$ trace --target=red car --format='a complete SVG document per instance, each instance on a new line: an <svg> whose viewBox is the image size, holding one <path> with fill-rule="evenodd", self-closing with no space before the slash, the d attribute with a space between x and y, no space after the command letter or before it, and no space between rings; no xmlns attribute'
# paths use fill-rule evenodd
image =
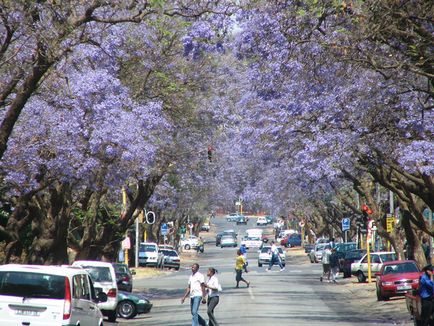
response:
<svg viewBox="0 0 434 326"><path fill-rule="evenodd" d="M378 301L387 300L391 297L405 295L408 291L417 290L420 276L422 274L418 267L416 262L412 260L405 260L401 261L393 261L385 262L378 273L375 273L376 279L376 292Z"/></svg>

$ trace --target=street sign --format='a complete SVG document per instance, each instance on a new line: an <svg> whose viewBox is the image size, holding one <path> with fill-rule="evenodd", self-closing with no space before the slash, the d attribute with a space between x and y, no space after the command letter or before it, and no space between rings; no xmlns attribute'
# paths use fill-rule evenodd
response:
<svg viewBox="0 0 434 326"><path fill-rule="evenodd" d="M348 218L343 218L342 221L342 231L346 231L350 230L350 219Z"/></svg>
<svg viewBox="0 0 434 326"><path fill-rule="evenodd" d="M161 235L165 236L166 235L168 234L169 228L167 224L165 223L164 222L161 226Z"/></svg>

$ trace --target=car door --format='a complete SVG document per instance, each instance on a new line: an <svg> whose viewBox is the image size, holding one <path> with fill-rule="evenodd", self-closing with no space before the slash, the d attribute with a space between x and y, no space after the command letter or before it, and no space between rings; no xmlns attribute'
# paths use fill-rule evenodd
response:
<svg viewBox="0 0 434 326"><path fill-rule="evenodd" d="M371 271L372 273L377 272L381 269L382 265L382 263L379 255L377 254L373 254L371 258Z"/></svg>
<svg viewBox="0 0 434 326"><path fill-rule="evenodd" d="M74 318L74 323L77 319L81 325L98 326L99 319L98 312L98 308L96 304L92 301L91 291L89 283L89 277L84 274L79 274L73 276L73 310L76 315Z"/></svg>

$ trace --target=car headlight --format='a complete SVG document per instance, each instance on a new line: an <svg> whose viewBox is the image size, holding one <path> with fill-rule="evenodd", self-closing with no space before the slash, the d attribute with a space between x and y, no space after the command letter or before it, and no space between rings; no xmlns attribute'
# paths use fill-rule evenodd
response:
<svg viewBox="0 0 434 326"><path fill-rule="evenodd" d="M149 301L145 299L141 299L137 302L140 304L144 304L149 303Z"/></svg>
<svg viewBox="0 0 434 326"><path fill-rule="evenodd" d="M382 282L382 285L385 286L393 285L395 283L393 282Z"/></svg>

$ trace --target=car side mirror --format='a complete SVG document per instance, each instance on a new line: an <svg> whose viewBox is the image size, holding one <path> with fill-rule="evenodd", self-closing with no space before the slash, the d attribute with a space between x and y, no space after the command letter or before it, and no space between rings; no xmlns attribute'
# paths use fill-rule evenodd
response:
<svg viewBox="0 0 434 326"><path fill-rule="evenodd" d="M106 293L101 291L101 292L98 293L95 301L98 303L105 302L107 302L108 298Z"/></svg>

